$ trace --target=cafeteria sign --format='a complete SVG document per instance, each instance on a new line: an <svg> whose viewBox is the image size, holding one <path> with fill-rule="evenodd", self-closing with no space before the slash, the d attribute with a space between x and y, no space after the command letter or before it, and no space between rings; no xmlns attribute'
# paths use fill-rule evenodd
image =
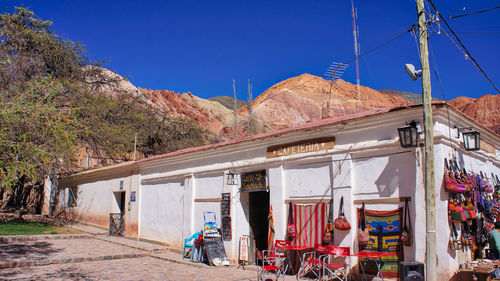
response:
<svg viewBox="0 0 500 281"><path fill-rule="evenodd" d="M241 174L241 192L263 191L267 190L266 183L266 171L264 170L261 170L257 171L249 172Z"/></svg>
<svg viewBox="0 0 500 281"><path fill-rule="evenodd" d="M297 142L281 145L272 146L267 148L267 152L266 157L271 158L299 154L303 153L316 152L327 150L333 148L335 143L335 137L328 137L326 138L321 138L305 140Z"/></svg>

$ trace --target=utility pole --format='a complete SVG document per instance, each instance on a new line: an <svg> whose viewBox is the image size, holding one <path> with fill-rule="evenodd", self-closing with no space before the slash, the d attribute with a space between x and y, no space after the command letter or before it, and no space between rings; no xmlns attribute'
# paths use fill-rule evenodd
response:
<svg viewBox="0 0 500 281"><path fill-rule="evenodd" d="M426 208L426 280L431 281L436 281L436 268L437 264L436 249L436 232L435 209L435 191L434 168L433 133L432 108L431 102L432 102L430 78L430 73L428 55L428 39L427 26L425 14L424 0L417 0L418 29L419 33L419 42L420 58L422 70L422 85L423 107L424 111L423 116L424 120L425 140L425 186Z"/></svg>
<svg viewBox="0 0 500 281"><path fill-rule="evenodd" d="M234 124L233 125L233 129L234 133L233 138L236 139L237 135L237 103L235 87L235 81L233 78L233 85L234 103L234 113L233 120Z"/></svg>
<svg viewBox="0 0 500 281"><path fill-rule="evenodd" d="M138 133L136 133L135 136L134 148L133 161L137 160L136 159L136 155L137 141Z"/></svg>

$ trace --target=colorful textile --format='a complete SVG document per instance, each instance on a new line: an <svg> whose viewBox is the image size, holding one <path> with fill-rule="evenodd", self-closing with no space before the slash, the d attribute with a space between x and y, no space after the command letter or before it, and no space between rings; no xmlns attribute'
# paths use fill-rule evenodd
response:
<svg viewBox="0 0 500 281"><path fill-rule="evenodd" d="M274 251L274 235L275 237L274 222L272 206L270 206L270 209L268 217L268 249Z"/></svg>
<svg viewBox="0 0 500 281"><path fill-rule="evenodd" d="M383 263L382 270L383 276L389 278L398 278L398 268L399 260L403 260L403 256L402 248L399 241L401 233L401 220L402 208L390 211L376 211L365 209L366 224L370 234L370 239L364 250L384 252L391 253L387 256L382 258ZM368 263L367 268L367 274L376 274L376 268ZM358 217L362 209L358 208Z"/></svg>
<svg viewBox="0 0 500 281"><path fill-rule="evenodd" d="M293 213L294 221L296 225L297 229L297 233L293 241L294 244L298 245L302 245L313 246L316 244L321 244L325 230L327 222L327 203L320 203L316 204L303 205L293 204Z"/></svg>

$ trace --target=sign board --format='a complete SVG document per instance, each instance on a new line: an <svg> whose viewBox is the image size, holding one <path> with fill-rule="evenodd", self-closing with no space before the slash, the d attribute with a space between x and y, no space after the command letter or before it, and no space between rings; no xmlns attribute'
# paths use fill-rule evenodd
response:
<svg viewBox="0 0 500 281"><path fill-rule="evenodd" d="M480 139L480 149L486 152L490 153L495 154L495 147L491 144L487 142L482 139Z"/></svg>
<svg viewBox="0 0 500 281"><path fill-rule="evenodd" d="M232 236L231 225L231 217L229 216L223 216L221 220L222 225L221 229L222 233L222 236L223 240L228 241L230 241Z"/></svg>
<svg viewBox="0 0 500 281"><path fill-rule="evenodd" d="M333 148L335 143L335 137L327 137L325 138L321 138L305 140L297 142L280 145L272 146L268 147L267 150L266 157L269 158L279 157L312 152L317 152L327 150Z"/></svg>
<svg viewBox="0 0 500 281"><path fill-rule="evenodd" d="M217 263L217 258L220 263L227 260L224 246L223 241L219 233L218 236L211 232L216 230L203 231L204 239L204 246L208 261L210 265L219 265L221 264L214 264L214 260Z"/></svg>
<svg viewBox="0 0 500 281"><path fill-rule="evenodd" d="M240 237L239 246L239 259L240 263L243 262L248 262L249 258L249 254L248 256L249 250L248 252L249 244L249 236L245 236L247 235Z"/></svg>
<svg viewBox="0 0 500 281"><path fill-rule="evenodd" d="M220 202L221 212L221 217L228 216L230 216L230 203L231 197L230 199L231 193L222 193L221 204Z"/></svg>
<svg viewBox="0 0 500 281"><path fill-rule="evenodd" d="M249 172L241 174L241 187L240 191L243 192L264 191L268 190L267 189L266 180L266 171L265 170L261 170L257 171Z"/></svg>
<svg viewBox="0 0 500 281"><path fill-rule="evenodd" d="M231 193L222 193L221 204L220 202L221 212L221 228L222 236L223 240L227 241L231 240L232 233L231 232L231 220L230 211Z"/></svg>
<svg viewBox="0 0 500 281"><path fill-rule="evenodd" d="M120 190L123 190L123 187L124 183L122 179L119 183L119 186Z"/></svg>
<svg viewBox="0 0 500 281"><path fill-rule="evenodd" d="M130 202L135 202L136 200L136 191L131 191L130 198Z"/></svg>

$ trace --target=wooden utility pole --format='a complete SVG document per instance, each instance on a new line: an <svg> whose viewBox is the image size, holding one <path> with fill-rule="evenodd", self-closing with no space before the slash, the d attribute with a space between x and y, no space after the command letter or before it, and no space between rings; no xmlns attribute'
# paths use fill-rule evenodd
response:
<svg viewBox="0 0 500 281"><path fill-rule="evenodd" d="M233 125L233 129L234 133L233 138L236 139L237 135L237 103L235 87L235 81L233 78L233 85L234 103L234 113L233 120L234 124Z"/></svg>
<svg viewBox="0 0 500 281"><path fill-rule="evenodd" d="M419 42L420 58L422 70L422 87L423 105L424 111L423 116L424 120L425 140L425 186L426 208L426 280L431 281L436 281L436 268L437 264L436 249L436 232L435 209L435 191L434 168L433 133L432 108L432 102L430 78L430 73L428 55L428 38L426 18L425 15L424 0L417 0L418 27L419 35Z"/></svg>
<svg viewBox="0 0 500 281"><path fill-rule="evenodd" d="M360 93L360 85L359 64L359 53L357 40L358 38L356 20L356 11L354 7L353 0L351 0L352 10L352 21L353 29L354 45L355 57L356 71L357 91L357 97L359 102L361 100Z"/></svg>

